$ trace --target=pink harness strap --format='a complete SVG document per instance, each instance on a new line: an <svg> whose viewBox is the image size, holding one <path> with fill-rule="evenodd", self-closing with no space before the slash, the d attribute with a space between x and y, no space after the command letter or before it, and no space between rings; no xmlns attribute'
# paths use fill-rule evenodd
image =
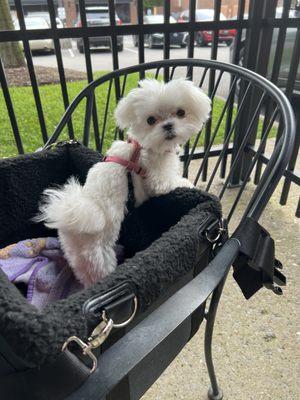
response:
<svg viewBox="0 0 300 400"><path fill-rule="evenodd" d="M142 148L140 144L135 140L129 138L126 142L131 143L134 145L134 150L130 160L126 160L120 157L116 156L107 156L102 160L105 162L113 162L121 165L125 167L128 171L133 172L134 172L142 177L145 177L146 173L147 172L140 167L138 162L140 157L140 152Z"/></svg>

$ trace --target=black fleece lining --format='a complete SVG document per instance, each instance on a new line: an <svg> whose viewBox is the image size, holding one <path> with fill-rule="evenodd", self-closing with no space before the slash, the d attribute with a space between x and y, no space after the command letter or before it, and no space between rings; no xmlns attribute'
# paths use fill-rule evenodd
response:
<svg viewBox="0 0 300 400"><path fill-rule="evenodd" d="M71 335L76 335L84 339L89 334L87 324L82 312L82 304L93 295L103 293L112 287L125 281L130 283L138 298L140 312L144 311L157 300L175 283L188 272L194 269L203 252L203 245L198 238L198 227L210 213L220 218L221 212L219 201L212 195L193 189L179 188L169 194L151 199L138 208L131 210L124 220L121 231L119 241L125 247L126 261L117 268L115 272L101 282L66 299L49 305L42 313L28 303L15 286L9 282L4 274L0 272L0 333L18 356L36 365L55 360L64 341ZM0 247L27 238L55 235L56 233L47 229L41 224L34 225L30 220L36 213L40 196L43 190L51 185L64 183L68 177L75 174L84 182L88 169L101 158L98 153L80 146L71 146L11 159L0 161Z"/></svg>

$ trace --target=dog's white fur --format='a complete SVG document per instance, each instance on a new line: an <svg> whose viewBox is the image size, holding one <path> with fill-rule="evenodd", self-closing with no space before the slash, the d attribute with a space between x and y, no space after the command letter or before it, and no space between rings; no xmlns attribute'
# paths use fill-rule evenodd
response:
<svg viewBox="0 0 300 400"><path fill-rule="evenodd" d="M145 178L132 173L136 206L141 204L150 197L167 193L178 187L193 187L191 183L180 175L177 149L201 129L210 112L210 99L190 81L179 79L165 84L155 80L144 80L139 83L140 87L133 90L119 102L115 114L118 126L122 129L127 129L128 136L138 141L142 147L139 163L146 172ZM90 169L84 187L72 177L61 189L47 189L44 193L44 201L40 207L40 215L36 216L36 221L45 221L46 226L57 229L63 250L78 280L86 287L102 279L114 270L117 264L114 248L126 210L125 209L128 193L127 171L124 166L111 162L99 162ZM133 144L120 141L115 141L107 153L108 156L116 156L129 160L133 152ZM149 116L154 117L156 121L152 126L147 122ZM177 116L177 110L184 110L185 116ZM166 131L164 126L172 123L172 130Z"/></svg>

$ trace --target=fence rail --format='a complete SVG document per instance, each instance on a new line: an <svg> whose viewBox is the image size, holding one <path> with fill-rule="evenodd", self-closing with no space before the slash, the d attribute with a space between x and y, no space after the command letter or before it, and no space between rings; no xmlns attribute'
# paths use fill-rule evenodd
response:
<svg viewBox="0 0 300 400"><path fill-rule="evenodd" d="M120 67L117 38L126 35L136 35L138 39L138 63L145 63L145 36L159 32L164 34L163 59L170 59L170 35L175 32L187 32L187 58L193 58L195 53L195 40L199 32L212 31L210 58L215 61L218 57L220 31L232 29L236 31L235 42L232 52L231 61L261 74L282 88L294 107L297 119L297 137L292 157L284 176L284 181L280 203L286 205L291 184L299 185L300 178L295 169L299 150L300 134L300 71L299 67L300 49L300 14L293 10L293 6L299 6L299 2L288 0L283 1L282 15L278 15L278 0L250 0L248 9L246 0L238 0L237 19L221 20L222 0L211 1L214 8L214 19L207 21L198 21L196 9L198 1L189 0L189 22L170 23L172 1L164 1L163 14L163 24L144 24L144 5L142 0L136 0L137 23L122 25L116 24L115 13L115 1L108 0L109 25L93 27L89 25L86 13L86 5L84 0L78 0L78 14L81 20L81 27L71 28L58 28L55 21L57 10L53 0L47 0L50 23L50 29L26 29L22 0L15 0L15 8L20 29L0 31L0 43L18 41L22 42L38 118L42 142L46 143L50 133L47 129L42 101L30 45L31 40L48 39L53 40L64 108L66 110L70 103L70 95L65 72L63 55L61 45L61 39L70 39L83 38L83 43L87 80L92 83L94 76L90 46L90 38L105 36L110 36L112 55L112 66L114 70ZM228 157L235 152L243 138L243 132L252 124L246 151L237 166L230 182L233 186L241 183L245 179L243 175L255 154L255 145L259 139L258 134L259 120L263 120L263 131L267 129L274 111L271 103L265 103L263 114L252 121L248 121L246 112L237 124L241 135L236 135L232 145L228 145L223 157L220 176L224 178ZM0 65L0 81L17 153L24 153L24 144L20 134L19 121L16 115L14 102L11 95L11 89L7 82L5 69L1 60ZM240 103L246 88L231 80L230 85L232 91L229 98L223 142L225 143L231 129L232 118L236 105ZM100 149L103 132L99 133L99 119L96 97L88 99L86 110L90 111L97 149ZM266 143L261 143L262 154L260 154L254 180L257 185L260 178L263 167L269 160L265 151ZM215 71L210 70L208 74L207 91L212 97L217 90L221 77L216 76ZM258 105L260 100L257 95L247 97L246 109L253 112ZM205 128L204 143L204 155L210 143L212 127L209 122ZM192 150L189 142L185 147L183 158L185 175L188 173L188 160ZM118 102L123 92L121 82L116 79L113 83L115 97ZM288 64L285 58L285 45L287 36L293 33ZM204 159L200 178L205 181L207 177L208 160ZM74 127L71 119L68 123L68 136L74 139ZM170 79L170 68L164 68L162 72L165 80ZM278 120L276 142L282 134L282 127ZM288 71L283 76L281 66L286 62ZM193 69L186 72L189 79L193 79ZM201 157L201 152L193 152L193 158ZM295 215L300 216L300 202ZM216 150L212 149L209 156L213 156ZM0 119L0 135L6 134L1 129ZM82 141L88 142L86 135Z"/></svg>

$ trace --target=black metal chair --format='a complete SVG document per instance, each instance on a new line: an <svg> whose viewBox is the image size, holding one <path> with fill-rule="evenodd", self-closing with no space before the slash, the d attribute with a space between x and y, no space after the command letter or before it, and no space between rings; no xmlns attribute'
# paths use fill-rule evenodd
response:
<svg viewBox="0 0 300 400"><path fill-rule="evenodd" d="M226 236L226 223L207 228L204 233L209 241L215 243L208 265L203 271L170 297L102 353L99 357L99 366L68 399L72 400L87 399L138 399L147 390L191 338L191 317L200 311L206 319L205 338L205 356L211 383L208 397L215 400L222 399L222 394L218 386L212 359L212 337L215 318L224 283L230 267L234 264L234 275L247 299L263 286L278 294L282 293L280 287L285 283L283 275L278 270L279 264L274 255L274 244L269 234L259 225L258 221L278 183L290 158L295 134L294 116L288 100L278 88L262 77L241 67L215 61L187 59L182 60L167 60L138 65L108 73L87 86L70 105L45 147L51 146L63 137L66 128L79 104L86 99L82 143L86 146L93 145L101 153L107 145L108 137L124 139L124 133L111 125L109 111L115 101L126 93L128 82L136 82L145 76L168 80L184 75L206 89L213 102L212 118L191 142L187 143L181 156L184 176L189 176L194 169L194 183L207 182L206 191L220 190L217 194L222 201L227 192L236 195L229 208L224 200L224 217L229 224L230 237ZM253 193L241 215L238 225L234 230L230 223L247 185ZM270 160L265 153L268 136L277 130L277 138ZM97 114L98 89L103 87L107 90L102 115ZM204 315L205 304L211 294L209 309ZM93 122L94 145L90 133ZM217 98L221 86L223 99ZM102 122L100 129L98 121Z"/></svg>

